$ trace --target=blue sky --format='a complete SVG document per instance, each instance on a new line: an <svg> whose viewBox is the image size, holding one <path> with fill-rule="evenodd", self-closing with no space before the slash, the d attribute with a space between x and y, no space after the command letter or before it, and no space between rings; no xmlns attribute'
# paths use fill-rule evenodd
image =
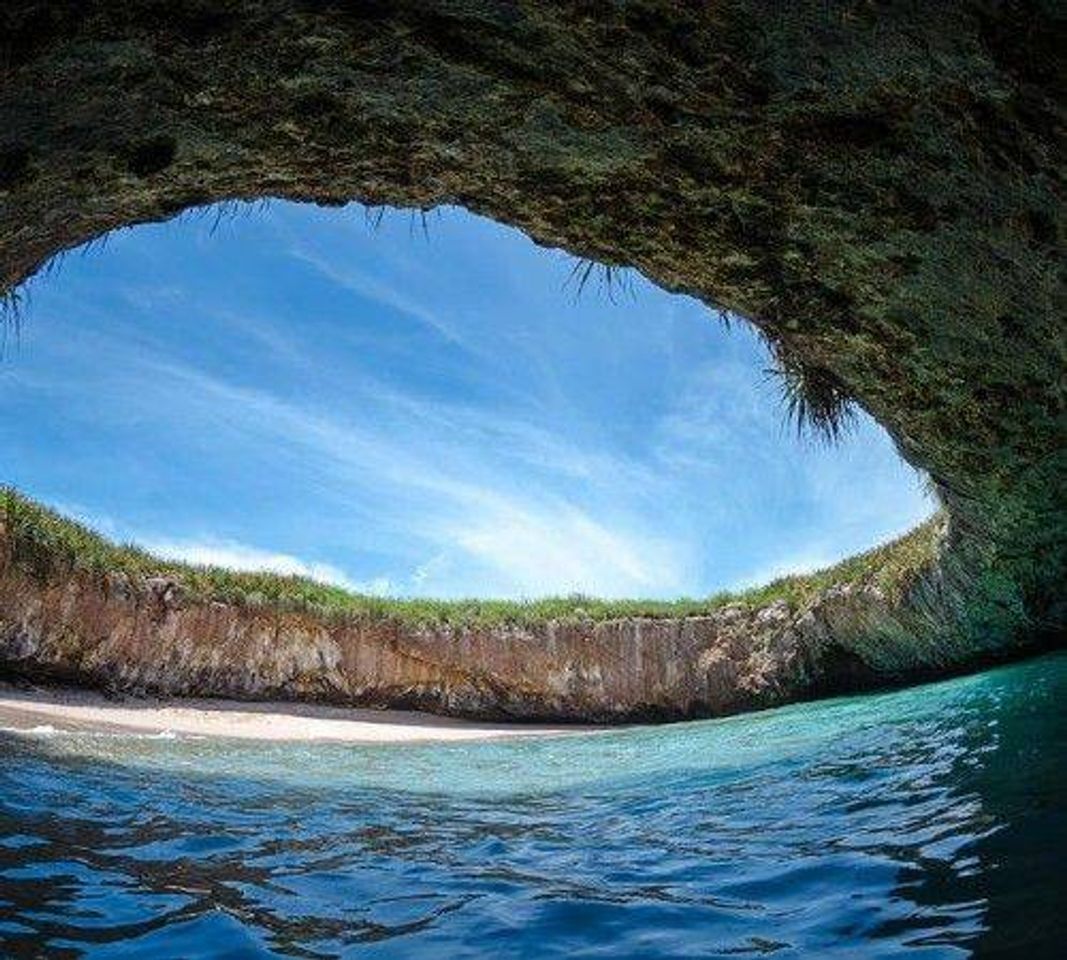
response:
<svg viewBox="0 0 1067 960"><path fill-rule="evenodd" d="M842 444L829 448L797 438L785 421L765 351L743 323L724 329L702 305L633 277L632 294L611 299L592 280L580 295L567 279L575 261L512 230L452 208L429 215L426 232L407 212L391 212L373 229L358 205L339 210L275 203L217 222L211 214L114 233L104 247L70 255L54 273L33 282L19 344L0 360L0 479L117 537L181 559L304 573L362 590L402 595L523 597L576 591L611 596L696 596L830 563L907 529L932 511L915 473L899 460L886 436L866 417Z"/></svg>

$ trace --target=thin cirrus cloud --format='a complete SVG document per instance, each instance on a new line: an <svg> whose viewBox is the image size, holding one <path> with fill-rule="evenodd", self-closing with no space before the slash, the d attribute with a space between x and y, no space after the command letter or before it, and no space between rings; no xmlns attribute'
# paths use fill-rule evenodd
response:
<svg viewBox="0 0 1067 960"><path fill-rule="evenodd" d="M212 436L217 445L269 452L270 463L296 462L315 481L323 509L370 512L399 539L414 542L416 556L429 557L405 571L354 576L338 565L217 537L167 537L80 509L75 513L114 536L135 541L164 557L193 563L302 575L362 592L458 595L486 593L528 596L579 591L612 595L676 593L685 580L684 545L635 524L634 496L647 497L657 482L649 468L601 450L578 449L526 421L458 404L433 404L368 381L362 385L391 416L369 417L362 422L283 400L267 390L237 385L137 348L127 353L122 342L84 332L73 348L95 358L95 368L113 371L93 392L120 421L132 409L167 410L172 441L182 441L173 424L181 424L185 434ZM578 478L597 491L599 502L594 512L548 490L550 479L562 488ZM47 376L37 387L54 397L63 391L56 378ZM523 483L535 466L539 482L531 486Z"/></svg>
<svg viewBox="0 0 1067 960"><path fill-rule="evenodd" d="M359 593L379 595L388 595L396 589L389 579L383 577L368 581L355 581L344 572L331 564L311 562L283 553L269 551L230 541L198 540L177 541L144 539L140 543L146 550L159 557L201 566L220 567L238 571L270 572L286 576L303 577Z"/></svg>
<svg viewBox="0 0 1067 960"><path fill-rule="evenodd" d="M448 342L466 349L472 348L456 329L443 319L440 312L427 308L393 286L369 275L351 264L340 266L318 254L308 246L295 242L289 248L290 255L296 260L306 264L335 286L343 287L392 310L403 314L426 326Z"/></svg>
<svg viewBox="0 0 1067 960"><path fill-rule="evenodd" d="M410 537L413 532L435 559L431 574L372 577L373 592L410 592L415 586L454 595L490 589L526 596L578 591L613 595L672 592L680 586L683 566L678 546L617 519L628 512L626 503L601 503L601 514L615 517L606 521L559 497L515 490L514 478L485 458L486 438L507 439L508 454L525 463L538 462L541 473L601 478L620 496L648 481L643 471L619 460L576 450L519 422L460 409L434 408L410 400L421 416L409 417L405 431L382 431L280 401L268 393L234 386L172 364L150 364L133 392L143 397L150 390L162 392L161 405L185 401L185 417L195 417L194 402L203 412L225 409L230 430L269 446L275 458L286 453L306 464L335 498L386 488L393 492L390 523ZM257 558L264 560L263 568L288 573L300 565L309 576L348 587L358 582L331 565L310 563L233 544L189 544L150 540L170 557L252 569Z"/></svg>
<svg viewBox="0 0 1067 960"><path fill-rule="evenodd" d="M237 542L212 539L197 540L193 539L179 540L154 539L149 535L134 538L138 546L163 559L183 562L199 566L218 567L239 571L258 572L271 572L287 576L303 577L357 592L388 596L393 590L393 585L385 578L362 582L355 581L337 567L326 563L309 562L287 554L261 549ZM111 516L95 514L82 505L70 503L54 503L51 505L65 515L107 536L122 538L122 525Z"/></svg>
<svg viewBox="0 0 1067 960"><path fill-rule="evenodd" d="M380 429L372 422L362 425L286 402L268 392L230 384L179 364L148 358L141 350L126 356L120 343L95 341L84 336L78 346L114 371L96 398L108 397L120 421L132 409L165 410L191 434L211 432L217 443L269 451L270 462L295 461L314 477L325 508L345 509L381 498L383 489L391 493L378 521L391 527L399 538L412 538L435 562L415 565L410 574L354 578L335 564L314 561L229 540L167 538L80 510L74 512L111 535L133 540L165 557L194 563L299 574L365 592L407 593L415 589L453 595L487 591L523 595L579 591L618 594L673 591L679 584L678 551L651 534L604 521L559 497L514 489L514 480L500 463L522 469L536 464L540 477L583 478L616 495L650 482L640 467L599 452L577 450L526 423L456 407L452 410L384 392L383 405L403 411L403 429ZM35 386L54 397L62 391L59 383L47 376ZM499 452L496 464L483 455L489 448Z"/></svg>

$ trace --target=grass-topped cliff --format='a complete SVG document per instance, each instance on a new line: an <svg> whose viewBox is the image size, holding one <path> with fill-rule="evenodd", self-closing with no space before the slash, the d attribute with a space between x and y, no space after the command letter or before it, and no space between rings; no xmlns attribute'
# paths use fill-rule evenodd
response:
<svg viewBox="0 0 1067 960"><path fill-rule="evenodd" d="M552 620L608 620L628 618L701 616L732 603L755 609L781 599L799 608L832 585L868 581L892 596L907 586L935 557L941 523L935 517L901 538L814 573L782 577L767 585L740 592L721 592L706 598L607 600L576 595L525 600L462 599L458 600L404 599L358 594L306 578L263 572L239 572L219 567L197 566L161 559L133 545L120 545L9 488L0 488L0 546L4 556L42 582L78 572L92 576L123 575L135 581L160 576L180 583L190 599L312 613L326 617L392 619L415 624L537 624Z"/></svg>

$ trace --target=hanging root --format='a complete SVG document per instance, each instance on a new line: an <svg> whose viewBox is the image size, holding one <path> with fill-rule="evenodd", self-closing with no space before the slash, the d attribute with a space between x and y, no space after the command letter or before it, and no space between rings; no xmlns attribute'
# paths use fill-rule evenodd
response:
<svg viewBox="0 0 1067 960"><path fill-rule="evenodd" d="M0 295L0 359L6 354L10 338L17 342L21 332L24 301L23 295L16 289L11 289Z"/></svg>
<svg viewBox="0 0 1067 960"><path fill-rule="evenodd" d="M593 260L577 258L563 287L575 286L575 299L581 295L589 281L595 277L598 282L598 288L604 292L612 304L617 302L616 295L628 295L634 297L633 278L628 268L615 264L603 264Z"/></svg>
<svg viewBox="0 0 1067 960"><path fill-rule="evenodd" d="M849 395L838 377L826 368L805 363L789 356L780 349L775 349L776 366L768 372L778 379L788 421L794 425L798 435L808 432L831 443L839 441L854 425L856 410Z"/></svg>

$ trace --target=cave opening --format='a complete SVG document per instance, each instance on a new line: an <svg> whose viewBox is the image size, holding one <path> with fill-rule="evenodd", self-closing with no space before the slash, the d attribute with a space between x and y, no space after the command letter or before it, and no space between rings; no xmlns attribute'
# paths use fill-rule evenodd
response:
<svg viewBox="0 0 1067 960"><path fill-rule="evenodd" d="M452 206L427 212L350 205L340 210L278 201L269 204L209 206L173 221L121 230L83 254L74 252L33 284L16 348L8 351L0 392L9 416L1 429L8 483L119 541L131 541L166 559L307 576L361 593L410 597L705 597L819 569L905 532L934 510L932 498L881 428L860 411L835 442L816 421L796 430L789 381L756 331L740 318L713 315L703 303L659 288L634 271L607 268L535 245L520 232Z"/></svg>

